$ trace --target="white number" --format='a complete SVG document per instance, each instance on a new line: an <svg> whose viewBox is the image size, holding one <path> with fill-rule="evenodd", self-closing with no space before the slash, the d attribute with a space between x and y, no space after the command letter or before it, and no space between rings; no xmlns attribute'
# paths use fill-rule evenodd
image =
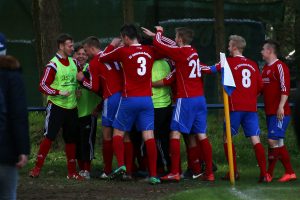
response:
<svg viewBox="0 0 300 200"><path fill-rule="evenodd" d="M195 60L191 60L189 63L189 66L192 67L193 67L189 76L189 78L192 78L201 77L201 72L200 63L199 59Z"/></svg>
<svg viewBox="0 0 300 200"><path fill-rule="evenodd" d="M136 60L138 61L136 62L140 64L140 68L137 69L137 71L138 75L142 76L145 75L146 71L146 59L144 57L140 57Z"/></svg>
<svg viewBox="0 0 300 200"><path fill-rule="evenodd" d="M242 83L243 87L248 88L251 86L251 78L250 80L251 72L247 69L243 69L242 72Z"/></svg>

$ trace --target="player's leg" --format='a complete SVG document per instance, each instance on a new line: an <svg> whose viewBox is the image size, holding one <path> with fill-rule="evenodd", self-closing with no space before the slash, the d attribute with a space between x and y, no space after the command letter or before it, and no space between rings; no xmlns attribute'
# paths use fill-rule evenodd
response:
<svg viewBox="0 0 300 200"><path fill-rule="evenodd" d="M63 126L63 137L65 144L65 152L67 160L67 164L68 174L67 178L70 179L80 180L84 180L84 177L80 176L77 172L76 167L76 144L79 138L79 133L76 126L74 126L74 124L78 124L78 113L77 108L73 109L66 109L65 112L65 120Z"/></svg>
<svg viewBox="0 0 300 200"><path fill-rule="evenodd" d="M188 153L187 157L188 161L190 164L191 169L193 174L192 177L194 179L198 178L202 175L200 162L199 155L200 154L202 155L201 149L200 145L197 144L197 140L196 136L191 134L192 135L188 135Z"/></svg>
<svg viewBox="0 0 300 200"><path fill-rule="evenodd" d="M40 146L37 155L35 166L29 173L30 178L31 177L38 177L40 173L40 171L43 165L48 153L55 138L59 131L59 130L62 126L63 120L64 120L64 116L61 108L49 102L47 105L46 110L46 114L44 132L44 137L40 144Z"/></svg>
<svg viewBox="0 0 300 200"><path fill-rule="evenodd" d="M230 112L231 131L231 134L233 137L238 134L239 127L241 123L241 117L242 113L240 112ZM232 139L232 148L233 160L235 179L237 180L239 179L239 175L237 167L236 157L236 153L235 146ZM228 147L226 133L225 121L223 127L224 132L223 137L224 144L223 146L227 162L229 162L228 153ZM229 180L229 172L228 172L221 178L224 180Z"/></svg>
<svg viewBox="0 0 300 200"><path fill-rule="evenodd" d="M125 133L124 138L124 148L125 158L124 156L125 161L126 171L126 175L123 175L123 179L126 180L130 180L132 179L132 175L133 159L133 145L130 139L129 134L130 133Z"/></svg>
<svg viewBox="0 0 300 200"><path fill-rule="evenodd" d="M269 167L268 171L271 175L272 174L275 166L273 163L279 159L282 163L285 169L285 174L278 180L281 182L285 182L296 179L296 176L294 171L292 168L289 154L284 144L285 131L286 131L288 125L290 120L290 116L285 116L283 120L278 120L276 116L272 115L273 116L267 116L268 137L268 141L269 147L271 154L269 154ZM270 159L271 156L275 157L273 158L275 159Z"/></svg>
<svg viewBox="0 0 300 200"><path fill-rule="evenodd" d="M244 131L245 136L251 140L257 161L260 171L259 182L270 182L271 178L266 169L266 158L264 148L260 141L259 135L260 135L259 121L257 112L243 112L242 121L241 123Z"/></svg>

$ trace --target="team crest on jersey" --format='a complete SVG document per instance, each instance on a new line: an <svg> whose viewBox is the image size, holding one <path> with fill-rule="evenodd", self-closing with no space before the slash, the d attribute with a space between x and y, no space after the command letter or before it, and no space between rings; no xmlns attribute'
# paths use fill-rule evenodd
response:
<svg viewBox="0 0 300 200"><path fill-rule="evenodd" d="M267 70L267 74L268 76L271 72L271 70Z"/></svg>

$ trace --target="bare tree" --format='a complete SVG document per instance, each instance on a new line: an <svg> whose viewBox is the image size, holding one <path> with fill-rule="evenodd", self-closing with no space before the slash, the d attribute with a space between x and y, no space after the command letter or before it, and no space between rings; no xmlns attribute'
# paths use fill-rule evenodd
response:
<svg viewBox="0 0 300 200"><path fill-rule="evenodd" d="M123 0L123 10L124 24L126 24L133 23L134 21L134 0Z"/></svg>
<svg viewBox="0 0 300 200"><path fill-rule="evenodd" d="M37 62L40 75L42 72L42 68L49 60L53 55L57 49L56 43L55 39L61 31L60 11L59 0L32 0L32 6L33 24L35 33L36 45Z"/></svg>

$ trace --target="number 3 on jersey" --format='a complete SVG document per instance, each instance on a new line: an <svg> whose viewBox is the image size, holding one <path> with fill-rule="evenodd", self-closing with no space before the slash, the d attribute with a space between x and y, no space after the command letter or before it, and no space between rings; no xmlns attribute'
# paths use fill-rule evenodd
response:
<svg viewBox="0 0 300 200"><path fill-rule="evenodd" d="M137 68L137 71L138 75L142 76L145 75L146 71L146 59L144 57L140 57L137 59L137 63L140 64L139 68Z"/></svg>
<svg viewBox="0 0 300 200"><path fill-rule="evenodd" d="M246 69L243 69L242 72L242 83L243 87L248 88L251 86L251 80L250 78L251 74L250 70Z"/></svg>
<svg viewBox="0 0 300 200"><path fill-rule="evenodd" d="M193 68L192 69L190 73L189 78L194 78L201 77L201 72L200 63L199 59L195 60L191 60L189 63L189 66Z"/></svg>

